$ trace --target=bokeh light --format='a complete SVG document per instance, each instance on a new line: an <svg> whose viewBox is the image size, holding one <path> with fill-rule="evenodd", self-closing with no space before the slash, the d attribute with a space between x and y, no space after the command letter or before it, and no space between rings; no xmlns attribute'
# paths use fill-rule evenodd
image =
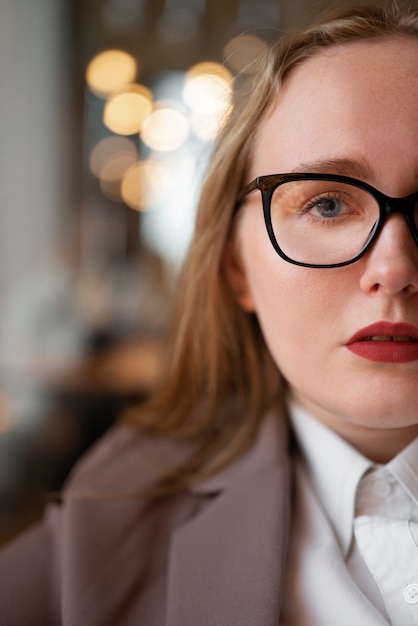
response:
<svg viewBox="0 0 418 626"><path fill-rule="evenodd" d="M142 128L141 137L144 143L153 150L160 152L169 152L178 149L186 140L190 129L190 125L186 115L179 110L167 104L162 104L157 107L145 120Z"/></svg>
<svg viewBox="0 0 418 626"><path fill-rule="evenodd" d="M204 62L194 66L186 73L183 95L185 101L193 112L199 114L207 114L214 113L223 114L230 105L232 93L232 84L233 78L231 73L226 67L214 62Z"/></svg>
<svg viewBox="0 0 418 626"><path fill-rule="evenodd" d="M103 117L105 125L113 132L122 135L131 135L140 131L145 120L151 112L153 107L152 102L152 94L150 90L143 86L134 84L122 92L110 97L105 106Z"/></svg>
<svg viewBox="0 0 418 626"><path fill-rule="evenodd" d="M108 160L103 167L100 174L100 186L103 193L106 197L114 201L122 201L121 188L121 182L125 173L136 161L136 156L128 153L122 153L116 155Z"/></svg>
<svg viewBox="0 0 418 626"><path fill-rule="evenodd" d="M123 51L114 49L103 52L94 57L87 66L86 75L86 80L91 90L100 97L105 97L114 92L123 89L124 86L134 81L137 74L138 69L136 60L129 54Z"/></svg>
<svg viewBox="0 0 418 626"><path fill-rule="evenodd" d="M214 141L227 118L228 113L232 110L232 105L226 110L221 112L217 111L213 113L205 113L199 114L195 113L191 113L190 120L191 126L194 133L198 138L204 141Z"/></svg>
<svg viewBox="0 0 418 626"><path fill-rule="evenodd" d="M89 162L90 170L95 176L100 177L103 170L107 162L119 156L126 155L130 156L135 160L137 156L137 149L133 141L127 137L115 136L108 136L98 142L91 152Z"/></svg>
<svg viewBox="0 0 418 626"><path fill-rule="evenodd" d="M130 208L143 211L152 208L161 198L167 192L169 175L167 168L163 162L159 162L151 158L144 161L134 163L126 172L123 178L121 186L121 195L124 201Z"/></svg>

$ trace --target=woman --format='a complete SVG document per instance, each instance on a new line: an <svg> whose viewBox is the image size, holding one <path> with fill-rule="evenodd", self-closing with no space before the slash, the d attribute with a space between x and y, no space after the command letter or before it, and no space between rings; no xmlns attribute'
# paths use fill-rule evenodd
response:
<svg viewBox="0 0 418 626"><path fill-rule="evenodd" d="M194 238L181 281L168 370L160 391L149 404L116 428L78 465L66 488L61 507L49 507L45 521L1 554L0 618L6 624L221 626L336 625L418 624L418 410L418 182L418 13L394 9L352 9L273 46L240 96L218 142L201 197Z"/></svg>

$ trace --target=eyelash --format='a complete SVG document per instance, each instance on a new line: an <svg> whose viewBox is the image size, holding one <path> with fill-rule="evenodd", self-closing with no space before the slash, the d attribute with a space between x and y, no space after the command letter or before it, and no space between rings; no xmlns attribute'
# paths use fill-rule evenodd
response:
<svg viewBox="0 0 418 626"><path fill-rule="evenodd" d="M351 198L351 205L349 201L344 202L344 200L350 200L345 197L343 193L339 192L325 192L311 199L302 207L300 211L302 215L310 214L314 218L321 219L325 221L332 221L332 219L348 217L353 212L347 213L342 214L344 215L338 215L333 218L325 218L319 215L313 215L312 210L316 208L321 202L329 200L334 201L340 202L346 206L354 207L355 202Z"/></svg>

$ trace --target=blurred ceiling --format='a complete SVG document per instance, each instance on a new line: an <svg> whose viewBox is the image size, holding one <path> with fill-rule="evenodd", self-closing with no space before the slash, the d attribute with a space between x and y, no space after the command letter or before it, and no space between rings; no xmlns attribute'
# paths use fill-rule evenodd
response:
<svg viewBox="0 0 418 626"><path fill-rule="evenodd" d="M197 62L209 59L222 62L222 51L226 43L235 36L244 32L256 34L267 40L275 39L277 32L291 30L311 21L320 12L341 3L334 0L88 0L74 0L71 4L74 20L76 44L78 48L80 63L85 65L97 52L110 47L122 48L133 55L139 62L141 79L161 70L185 70ZM354 4L346 0L343 5Z"/></svg>

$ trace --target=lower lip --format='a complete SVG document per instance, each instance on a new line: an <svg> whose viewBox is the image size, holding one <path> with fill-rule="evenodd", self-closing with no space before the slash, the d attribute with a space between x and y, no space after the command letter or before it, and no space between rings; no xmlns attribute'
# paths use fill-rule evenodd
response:
<svg viewBox="0 0 418 626"><path fill-rule="evenodd" d="M412 362L418 360L418 342L404 342L382 341L359 341L347 345L348 349L355 354L365 359L376 362L401 363Z"/></svg>

